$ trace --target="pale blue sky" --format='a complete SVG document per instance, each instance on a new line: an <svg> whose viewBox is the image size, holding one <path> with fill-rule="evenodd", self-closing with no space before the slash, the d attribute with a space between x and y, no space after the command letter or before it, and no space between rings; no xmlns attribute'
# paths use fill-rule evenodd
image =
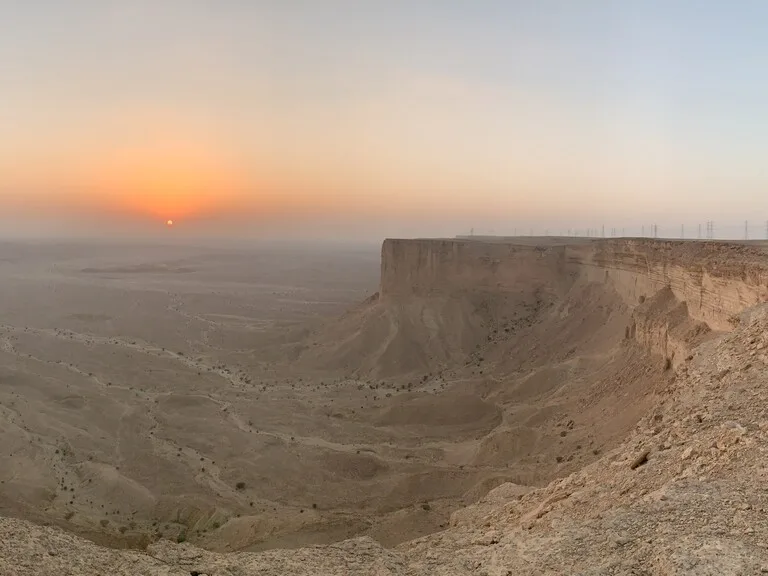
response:
<svg viewBox="0 0 768 576"><path fill-rule="evenodd" d="M282 226L311 214L318 235L347 227L351 234L444 234L473 226L503 232L512 227L630 226L656 220L673 229L713 219L734 224L768 219L768 175L764 156L768 146L768 3L696 1L386 1L105 0L0 0L0 195L32 221L36 209L18 197L40 195L79 207L85 194L117 195L104 181L173 157L174 170L196 170L203 155L213 158L205 175L236 172L253 211L260 201L273 207L269 217ZM236 224L224 207L214 221ZM167 152L182 141L185 153Z"/></svg>

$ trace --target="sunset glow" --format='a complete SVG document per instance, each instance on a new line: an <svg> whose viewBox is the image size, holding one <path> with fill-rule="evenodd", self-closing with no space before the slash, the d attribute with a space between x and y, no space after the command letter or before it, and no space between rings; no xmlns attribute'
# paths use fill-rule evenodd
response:
<svg viewBox="0 0 768 576"><path fill-rule="evenodd" d="M753 129L768 121L762 75L749 64L768 56L768 45L758 24L768 18L768 6L703 8L686 0L664 19L644 4L618 3L615 8L582 9L579 4L555 0L551 10L539 10L534 3L489 3L450 7L430 1L405 9L396 2L350 3L339 20L333 11L307 2L292 10L279 3L204 3L169 0L160 4L141 2L124 12L99 2L91 9L52 2L44 14L21 3L0 26L0 50L15 55L5 73L0 101L0 219L16 228L27 222L67 221L72 230L153 227L173 219L190 235L204 229L217 234L320 234L326 236L439 235L479 229L510 233L517 227L632 226L659 217L679 229L681 222L746 217L768 186L762 160L768 132ZM738 30L738 41L727 42L731 30ZM725 37L719 49L710 40Z"/></svg>

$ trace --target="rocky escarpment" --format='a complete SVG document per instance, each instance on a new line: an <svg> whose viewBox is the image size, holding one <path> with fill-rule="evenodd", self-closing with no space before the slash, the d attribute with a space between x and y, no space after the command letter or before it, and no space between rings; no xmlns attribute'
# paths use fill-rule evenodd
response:
<svg viewBox="0 0 768 576"><path fill-rule="evenodd" d="M732 328L733 319L745 309L768 300L768 259L761 249L741 244L717 242L692 242L637 239L600 241L587 245L565 247L568 264L591 280L608 282L631 305L636 305L667 287L678 301L687 303L687 312L693 319L705 322L714 330L727 331Z"/></svg>
<svg viewBox="0 0 768 576"><path fill-rule="evenodd" d="M381 301L392 304L415 298L465 293L492 293L496 295L534 289L558 298L578 280L602 284L617 294L634 313L634 324L626 326L627 334L677 365L708 331L730 331L736 316L745 309L768 300L768 260L762 250L747 245L712 242L705 243L642 239L601 240L575 243L562 242L541 246L523 245L513 241L494 241L452 240L386 240L382 246Z"/></svg>
<svg viewBox="0 0 768 576"><path fill-rule="evenodd" d="M503 243L491 243L461 240L434 240L430 239L402 240L391 239L382 244L380 298L391 301L411 296L433 296L463 292L491 291L497 293L505 291L515 291L537 285L549 285L553 290L563 284L567 274L567 254L565 246L540 247Z"/></svg>
<svg viewBox="0 0 768 576"><path fill-rule="evenodd" d="M579 275L592 281L608 283L633 307L667 286L677 299L688 303L688 313L692 318L706 322L715 330L730 330L733 317L746 308L768 300L768 259L762 250L745 245L714 242L705 243L642 239L603 240L586 243L553 245L542 247L502 242L483 242L467 240L393 240L385 240L382 249L381 297L386 299L410 295L421 295L460 290L514 290L533 281L559 285Z"/></svg>

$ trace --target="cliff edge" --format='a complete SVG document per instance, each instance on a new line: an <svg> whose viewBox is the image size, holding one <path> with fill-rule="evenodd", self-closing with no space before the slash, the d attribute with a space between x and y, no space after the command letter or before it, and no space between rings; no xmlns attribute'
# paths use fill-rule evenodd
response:
<svg viewBox="0 0 768 576"><path fill-rule="evenodd" d="M734 243L628 239L548 242L542 245L514 240L430 239L405 240L389 239L382 246L380 290L377 295L314 337L314 348L305 351L304 359L311 365L343 371L354 376L388 377L432 373L469 362L479 349L485 357L515 353L520 343L513 337L523 327L541 323L554 305L569 301L575 306L589 306L580 293L588 285L615 298L633 315L624 330L676 366L700 340L704 332L729 332L735 317L746 308L768 301L768 258L760 247ZM509 338L498 338L501 329Z"/></svg>

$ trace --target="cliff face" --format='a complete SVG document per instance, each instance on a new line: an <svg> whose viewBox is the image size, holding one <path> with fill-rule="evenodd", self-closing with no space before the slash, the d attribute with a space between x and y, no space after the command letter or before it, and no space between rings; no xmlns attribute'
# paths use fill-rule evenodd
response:
<svg viewBox="0 0 768 576"><path fill-rule="evenodd" d="M547 283L553 290L577 277L610 284L629 306L634 307L667 286L678 300L687 303L688 313L694 319L704 321L714 329L727 331L732 328L731 319L745 309L768 300L768 256L758 249L742 245L711 242L702 243L648 240L599 240L587 244L537 247L463 240L385 240L382 249L381 299L469 290L514 290L522 284Z"/></svg>
<svg viewBox="0 0 768 576"><path fill-rule="evenodd" d="M633 312L634 323L627 327L627 334L677 364L708 330L731 331L735 317L745 309L768 300L768 256L757 248L739 244L669 241L642 239L605 240L544 246L529 246L500 241L459 240L386 240L382 246L381 302L401 302L415 296L422 297L462 293L508 293L536 287L555 295L564 293L577 281L597 282L614 291Z"/></svg>
<svg viewBox="0 0 768 576"><path fill-rule="evenodd" d="M569 265L577 269L588 279L609 282L630 306L634 306L667 286L678 301L687 303L687 311L691 318L705 322L714 330L728 331L732 329L732 319L746 308L768 301L768 255L758 249L743 245L714 242L701 243L693 242L643 240L596 241L593 245L566 248Z"/></svg>
<svg viewBox="0 0 768 576"><path fill-rule="evenodd" d="M502 243L491 243L455 240L385 240L382 247L380 295L382 299L393 299L404 296L444 294L462 291L501 291L518 290L521 285L530 285L545 282L554 287L560 284L566 275L566 252L564 247L543 248Z"/></svg>

